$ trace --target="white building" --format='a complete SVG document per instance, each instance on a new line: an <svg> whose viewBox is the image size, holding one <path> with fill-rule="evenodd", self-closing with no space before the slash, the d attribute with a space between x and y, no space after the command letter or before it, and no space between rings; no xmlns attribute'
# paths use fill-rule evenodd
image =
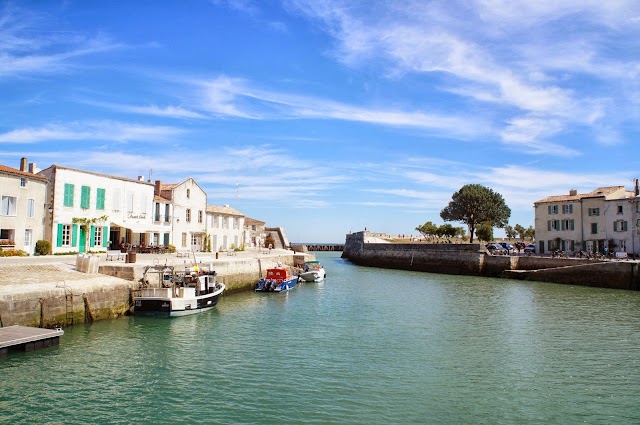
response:
<svg viewBox="0 0 640 425"><path fill-rule="evenodd" d="M207 202L207 195L191 177L181 183L175 184L162 184L160 180L155 182L156 192L156 201L161 211L164 205L165 211L171 212L171 228L170 243L178 249L184 249L196 251L203 251L206 232L205 218ZM167 211L166 204L170 205Z"/></svg>
<svg viewBox="0 0 640 425"><path fill-rule="evenodd" d="M245 215L228 205L220 206L209 205L206 210L207 216L207 232L211 245L212 252L227 251L245 247L244 226Z"/></svg>
<svg viewBox="0 0 640 425"><path fill-rule="evenodd" d="M634 240L632 225L635 212L633 199L637 192L627 190L622 186L600 187L589 193L579 194L574 190L570 190L569 195L551 196L534 202L535 216L536 252L543 254L558 250L567 251L571 253L581 250L589 252L603 252L616 251L637 253L638 247Z"/></svg>
<svg viewBox="0 0 640 425"><path fill-rule="evenodd" d="M152 202L154 194L154 185L146 182L140 177L136 180L90 172L56 165L52 166L38 173L49 180L49 194L47 203L51 211L46 220L45 237L51 242L53 253L62 252L100 252L109 248L116 249L123 243L135 245L150 243L150 234L161 231L163 227L153 224L152 219Z"/></svg>
<svg viewBox="0 0 640 425"><path fill-rule="evenodd" d="M0 220L0 248L22 250L33 255L36 241L44 238L44 223L46 211L47 179L34 173L35 165L29 163L27 171L27 158L22 158L20 162L20 169L16 169L0 164L0 195L1 199Z"/></svg>

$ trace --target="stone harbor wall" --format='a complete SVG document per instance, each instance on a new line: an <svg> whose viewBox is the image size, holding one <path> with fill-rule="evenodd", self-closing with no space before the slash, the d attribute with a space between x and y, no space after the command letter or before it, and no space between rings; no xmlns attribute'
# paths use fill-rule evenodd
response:
<svg viewBox="0 0 640 425"><path fill-rule="evenodd" d="M456 274L507 278L620 289L640 290L640 282L638 274L638 262L626 260L595 261L584 259L560 259L537 256L506 256L489 254L482 244L423 244L367 243L368 237L365 231L346 235L345 246L342 257L358 265L449 274Z"/></svg>

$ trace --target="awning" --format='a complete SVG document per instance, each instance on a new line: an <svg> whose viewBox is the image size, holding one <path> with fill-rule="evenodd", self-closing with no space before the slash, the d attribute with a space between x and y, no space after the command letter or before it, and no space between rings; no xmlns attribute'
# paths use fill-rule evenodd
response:
<svg viewBox="0 0 640 425"><path fill-rule="evenodd" d="M160 225L148 223L124 222L115 221L111 221L111 225L113 225L124 228L129 229L134 233L166 233L170 232L170 228L167 226Z"/></svg>

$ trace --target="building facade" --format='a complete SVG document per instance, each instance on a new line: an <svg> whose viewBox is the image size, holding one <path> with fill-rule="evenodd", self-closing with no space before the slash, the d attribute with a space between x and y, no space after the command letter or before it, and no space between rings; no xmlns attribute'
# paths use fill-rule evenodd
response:
<svg viewBox="0 0 640 425"><path fill-rule="evenodd" d="M265 227L266 222L255 219L249 217L245 217L245 245L250 247L257 248L263 247L267 234Z"/></svg>
<svg viewBox="0 0 640 425"><path fill-rule="evenodd" d="M0 165L0 248L22 250L33 256L36 242L45 238L44 231L45 218L47 209L46 205L47 195L47 179L34 173L36 165L28 163L26 158L21 158L19 169Z"/></svg>
<svg viewBox="0 0 640 425"><path fill-rule="evenodd" d="M207 194L191 177L181 183L173 184L164 184L160 181L156 181L155 185L157 198L154 197L160 209L167 204L171 205L168 210L171 214L171 221L170 243L178 249L200 252L204 250L204 242L206 234L206 225L205 221L207 202Z"/></svg>
<svg viewBox="0 0 640 425"><path fill-rule="evenodd" d="M239 211L227 205L220 206L208 205L206 210L207 214L207 233L211 246L211 252L226 251L245 248L245 216Z"/></svg>
<svg viewBox="0 0 640 425"><path fill-rule="evenodd" d="M574 253L579 251L607 253L611 251L637 253L638 248L635 242L634 229L634 218L637 214L637 204L634 200L637 196L637 190L631 191L622 186L600 187L592 192L580 194L571 189L569 195L551 196L534 202L535 218L536 250L540 255L558 250Z"/></svg>
<svg viewBox="0 0 640 425"><path fill-rule="evenodd" d="M47 202L49 213L45 221L45 238L51 242L53 253L72 252L98 252L120 248L122 244L130 245L149 244L149 233L162 229L152 223L152 205L154 186L140 177L136 180L90 172L56 165L52 166L38 173L49 181L49 189Z"/></svg>

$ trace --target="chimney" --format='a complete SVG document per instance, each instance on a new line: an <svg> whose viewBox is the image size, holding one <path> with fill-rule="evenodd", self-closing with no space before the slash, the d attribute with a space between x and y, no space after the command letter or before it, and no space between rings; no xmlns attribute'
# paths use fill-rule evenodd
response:
<svg viewBox="0 0 640 425"><path fill-rule="evenodd" d="M575 196L577 195L577 191L576 189L572 189L569 191L569 195L571 196Z"/></svg>
<svg viewBox="0 0 640 425"><path fill-rule="evenodd" d="M26 172L27 170L27 166L28 162L26 157L22 157L20 161L20 171Z"/></svg>
<svg viewBox="0 0 640 425"><path fill-rule="evenodd" d="M32 174L35 174L36 172L36 164L34 163L29 163L28 168L28 172Z"/></svg>
<svg viewBox="0 0 640 425"><path fill-rule="evenodd" d="M161 188L161 180L155 180L154 189L154 195L159 196L160 196Z"/></svg>
<svg viewBox="0 0 640 425"><path fill-rule="evenodd" d="M138 181L142 182L144 181L144 177L142 176L138 176Z"/></svg>

